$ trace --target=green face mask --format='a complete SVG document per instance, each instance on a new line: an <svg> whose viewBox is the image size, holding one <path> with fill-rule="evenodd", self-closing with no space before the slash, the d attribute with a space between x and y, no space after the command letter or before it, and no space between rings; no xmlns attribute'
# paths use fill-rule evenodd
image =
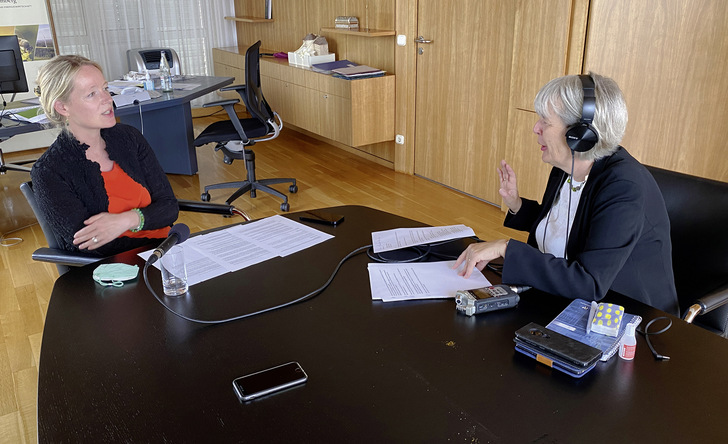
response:
<svg viewBox="0 0 728 444"><path fill-rule="evenodd" d="M139 268L137 265L132 265L117 263L99 265L93 272L93 279L98 283L105 286L109 286L120 287L124 285L124 281L134 280L137 277Z"/></svg>

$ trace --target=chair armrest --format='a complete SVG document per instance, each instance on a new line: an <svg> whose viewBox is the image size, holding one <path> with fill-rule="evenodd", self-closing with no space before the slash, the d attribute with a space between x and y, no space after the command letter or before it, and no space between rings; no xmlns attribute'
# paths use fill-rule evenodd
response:
<svg viewBox="0 0 728 444"><path fill-rule="evenodd" d="M207 107L220 106L224 107L227 105L234 105L240 102L239 99L230 99L226 100L221 100L207 103L203 104L203 107Z"/></svg>
<svg viewBox="0 0 728 444"><path fill-rule="evenodd" d="M702 315L711 311L728 303L728 284L726 284L711 293L696 300L694 304L689 307L684 317L687 322L691 323L697 315Z"/></svg>
<svg viewBox="0 0 728 444"><path fill-rule="evenodd" d="M74 252L58 249L45 247L35 250L32 254L32 259L38 261L47 262L64 265L78 267L94 263L102 259L97 256L90 256L82 253Z"/></svg>
<svg viewBox="0 0 728 444"><path fill-rule="evenodd" d="M190 200L178 200L179 211L187 211L203 213L218 214L227 216L238 215L242 217L247 221L251 220L249 216L243 211L236 208L232 205L206 202L201 202Z"/></svg>
<svg viewBox="0 0 728 444"><path fill-rule="evenodd" d="M233 85L220 88L220 91L224 91L237 90L235 91L241 90L245 90L246 86L247 85L243 84L241 85Z"/></svg>

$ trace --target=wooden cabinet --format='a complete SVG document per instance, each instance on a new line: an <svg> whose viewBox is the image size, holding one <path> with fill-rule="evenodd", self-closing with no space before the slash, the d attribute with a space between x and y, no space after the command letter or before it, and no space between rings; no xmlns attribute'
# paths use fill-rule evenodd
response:
<svg viewBox="0 0 728 444"><path fill-rule="evenodd" d="M391 75L373 78L353 80L341 79L315 72L309 69L292 66L285 59L262 58L260 68L262 89L269 104L281 117L285 125L291 125L346 145L356 147L394 140L394 97L395 77ZM218 67L229 75L235 75L237 84L244 78L244 49L232 48L216 48L212 51L217 75L223 75L217 72Z"/></svg>

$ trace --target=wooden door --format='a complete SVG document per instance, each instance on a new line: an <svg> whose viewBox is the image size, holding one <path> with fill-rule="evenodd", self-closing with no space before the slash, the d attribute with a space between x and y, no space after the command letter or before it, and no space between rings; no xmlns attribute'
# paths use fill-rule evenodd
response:
<svg viewBox="0 0 728 444"><path fill-rule="evenodd" d="M500 204L498 192L497 166L504 153L507 125L514 13L512 2L497 0L464 0L452 2L437 0L418 0L417 34L433 43L418 43L415 145L414 173L493 203Z"/></svg>

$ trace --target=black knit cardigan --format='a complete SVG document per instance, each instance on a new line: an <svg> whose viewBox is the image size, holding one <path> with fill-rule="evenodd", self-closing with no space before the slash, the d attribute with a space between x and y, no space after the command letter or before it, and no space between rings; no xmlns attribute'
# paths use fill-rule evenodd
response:
<svg viewBox="0 0 728 444"><path fill-rule="evenodd" d="M74 234L85 226L83 221L96 214L108 211L109 202L99 164L86 158L85 153L89 146L81 143L65 128L50 147L34 164L31 173L35 195L40 209L46 216L55 233L62 248L71 251L80 251L72 242ZM141 210L144 216L144 230L151 230L171 225L178 217L178 205L168 180L151 148L140 132L133 127L122 124L117 124L110 128L101 130L101 135L106 144L106 149L111 160L116 162L129 176L149 191L152 203ZM107 256L145 245L151 245L160 240L147 238L131 238L122 236L90 253Z"/></svg>

